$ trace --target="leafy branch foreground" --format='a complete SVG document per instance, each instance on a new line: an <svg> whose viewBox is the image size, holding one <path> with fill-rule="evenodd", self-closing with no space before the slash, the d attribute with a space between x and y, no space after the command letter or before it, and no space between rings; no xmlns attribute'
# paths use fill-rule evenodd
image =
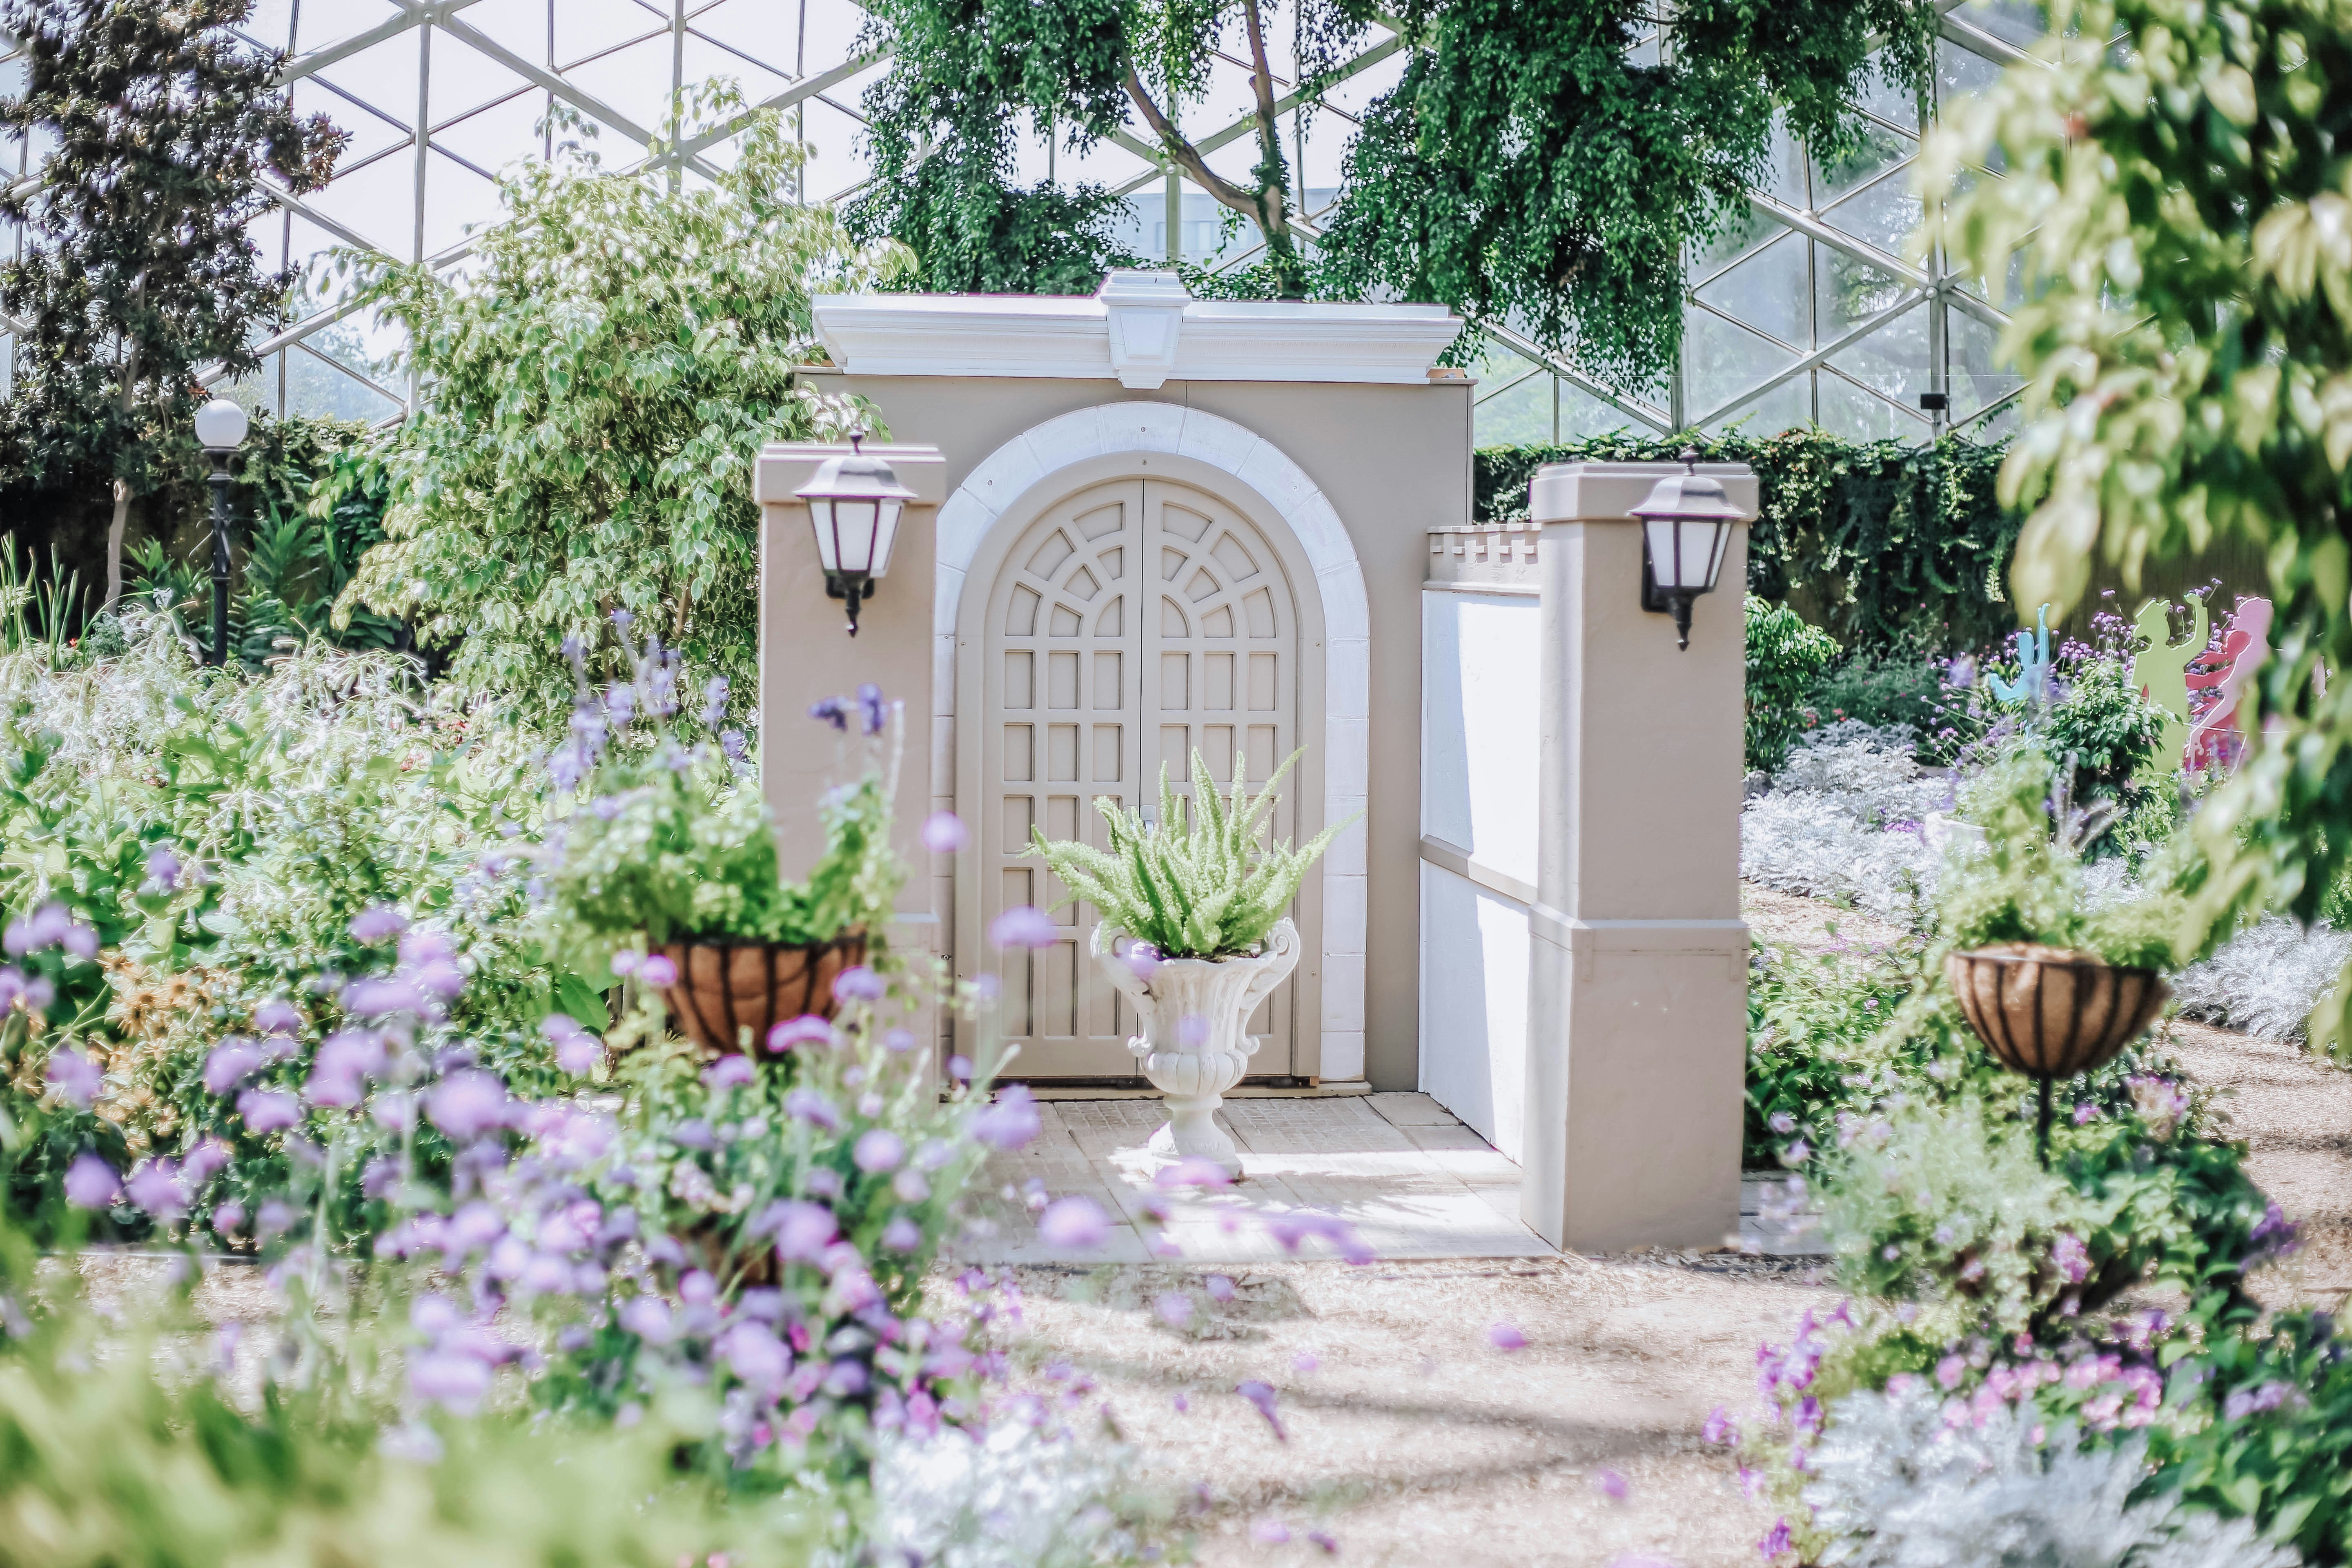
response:
<svg viewBox="0 0 2352 1568"><path fill-rule="evenodd" d="M1049 842L1033 826L1033 850L1072 891L1059 905L1080 901L1093 904L1107 922L1165 958L1216 959L1254 952L1296 895L1308 868L1355 816L1328 826L1301 847L1258 841L1265 818L1278 798L1274 792L1303 752L1294 751L1255 797L1247 794L1245 760L1238 754L1229 793L1221 796L1204 759L1196 749L1191 758L1196 811L1188 816L1162 763L1158 825L1101 795L1095 802L1109 834L1107 851L1074 840Z"/></svg>

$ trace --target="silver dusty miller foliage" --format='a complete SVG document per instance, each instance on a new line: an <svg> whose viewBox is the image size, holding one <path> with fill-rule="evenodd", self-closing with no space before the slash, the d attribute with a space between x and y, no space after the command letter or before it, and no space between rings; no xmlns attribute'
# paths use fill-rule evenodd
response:
<svg viewBox="0 0 2352 1568"><path fill-rule="evenodd" d="M1805 1491L1818 1527L1837 1538L1818 1558L1827 1568L2300 1568L2298 1553L2261 1539L2250 1521L2183 1508L2166 1496L2134 1504L2129 1496L2147 1474L2142 1438L2112 1447L2077 1448L2072 1427L2046 1431L2031 1403L1948 1424L1939 1394L1923 1386L1902 1393L1853 1394L1837 1402L1812 1457L1815 1480Z"/></svg>

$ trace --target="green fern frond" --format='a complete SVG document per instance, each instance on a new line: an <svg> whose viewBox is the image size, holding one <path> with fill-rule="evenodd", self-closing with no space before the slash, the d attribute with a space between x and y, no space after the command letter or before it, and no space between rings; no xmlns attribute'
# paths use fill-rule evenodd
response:
<svg viewBox="0 0 2352 1568"><path fill-rule="evenodd" d="M1164 762L1160 773L1160 816L1156 824L1103 796L1094 803L1108 831L1102 850L1075 840L1049 841L1033 827L1031 856L1044 860L1070 891L1055 909L1077 900L1092 904L1106 922L1171 957L1216 958L1255 951L1295 899L1308 869L1354 818L1327 827L1299 848L1284 842L1262 842L1265 823L1278 800L1276 790L1302 753L1295 751L1255 795L1247 784L1245 753L1236 753L1231 784L1221 788L1196 750L1190 757L1192 795L1189 803L1177 793Z"/></svg>

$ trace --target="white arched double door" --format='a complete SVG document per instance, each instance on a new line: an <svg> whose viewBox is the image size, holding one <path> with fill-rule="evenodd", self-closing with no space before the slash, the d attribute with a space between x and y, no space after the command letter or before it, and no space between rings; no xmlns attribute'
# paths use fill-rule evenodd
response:
<svg viewBox="0 0 2352 1568"><path fill-rule="evenodd" d="M1297 600L1278 552L1262 531L1233 507L1198 488L1163 479L1121 479L1090 486L1049 507L1015 539L988 587L981 644L980 796L964 813L977 829L979 931L1009 906L1052 907L1066 890L1027 850L1032 830L1102 846L1107 835L1093 801L1099 795L1157 816L1160 768L1189 802L1191 753L1197 748L1218 781L1231 781L1237 747L1257 784L1298 745L1300 671ZM1136 1024L1130 1008L1100 973L1086 950L1097 913L1084 904L1055 912L1062 940L1032 954L983 955L966 971L999 961L1005 983L997 1017L1019 1052L1013 1077L1135 1077L1138 1068L1125 1044ZM1269 1039L1251 1066L1253 1076L1292 1072L1294 988L1286 983L1263 1006L1249 1029ZM1276 837L1295 836L1295 777L1271 820Z"/></svg>

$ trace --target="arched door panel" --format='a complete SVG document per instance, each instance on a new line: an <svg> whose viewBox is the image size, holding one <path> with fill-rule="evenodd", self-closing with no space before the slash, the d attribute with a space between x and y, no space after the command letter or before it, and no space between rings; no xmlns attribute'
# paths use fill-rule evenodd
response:
<svg viewBox="0 0 2352 1568"><path fill-rule="evenodd" d="M1008 906L1056 904L1066 891L1037 860L1023 858L1034 826L1051 837L1106 843L1096 796L1156 812L1160 763L1182 800L1191 801L1190 752L1197 746L1220 781L1230 780L1236 747L1259 783L1298 743L1297 603L1278 554L1254 523L1206 492L1170 481L1122 479L1091 487L1045 510L1015 539L990 588L984 621L979 802L980 930ZM1097 970L1086 949L1097 912L1087 905L1055 912L1063 940L1028 955L1004 954L1000 1024L1021 1052L1010 1069L1014 1077L1134 1077L1136 1067L1124 1044L1136 1026L1131 1010ZM1294 999L1286 984L1261 1008L1250 1029L1271 1037L1251 1068L1258 1075L1291 1072ZM1289 837L1296 816L1288 789L1271 826Z"/></svg>

